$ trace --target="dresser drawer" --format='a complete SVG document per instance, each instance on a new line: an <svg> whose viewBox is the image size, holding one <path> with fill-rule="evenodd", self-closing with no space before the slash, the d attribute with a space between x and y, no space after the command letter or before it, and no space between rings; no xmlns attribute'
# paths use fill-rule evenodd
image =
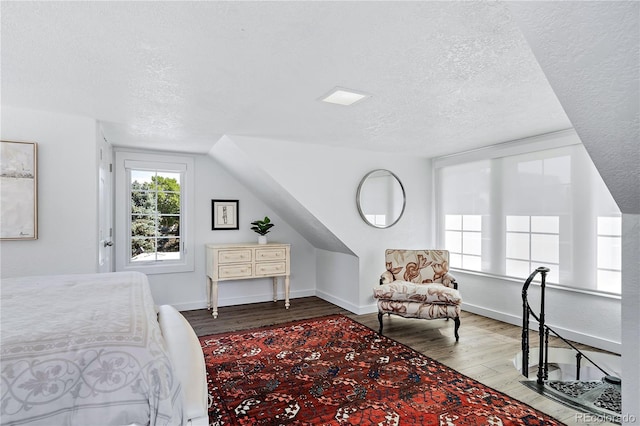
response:
<svg viewBox="0 0 640 426"><path fill-rule="evenodd" d="M218 279L224 279L236 278L251 277L252 275L252 264L242 264L240 265L226 265L218 267Z"/></svg>
<svg viewBox="0 0 640 426"><path fill-rule="evenodd" d="M256 269L255 276L265 276L282 275L286 274L286 262L268 262L264 263L256 263Z"/></svg>
<svg viewBox="0 0 640 426"><path fill-rule="evenodd" d="M218 253L218 263L222 264L227 263L231 263L252 262L252 249L239 249L237 250L220 250Z"/></svg>
<svg viewBox="0 0 640 426"><path fill-rule="evenodd" d="M265 261L280 260L284 261L286 258L286 250L283 248L272 248L268 249L256 249L256 261Z"/></svg>

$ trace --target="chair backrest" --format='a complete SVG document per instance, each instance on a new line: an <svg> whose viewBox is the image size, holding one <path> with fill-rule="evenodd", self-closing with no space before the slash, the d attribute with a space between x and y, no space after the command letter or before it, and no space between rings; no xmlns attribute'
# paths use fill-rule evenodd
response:
<svg viewBox="0 0 640 426"><path fill-rule="evenodd" d="M385 256L386 269L392 273L395 280L401 280L416 283L442 283L442 279L449 270L449 252L446 250L415 250L393 249L386 249Z"/></svg>

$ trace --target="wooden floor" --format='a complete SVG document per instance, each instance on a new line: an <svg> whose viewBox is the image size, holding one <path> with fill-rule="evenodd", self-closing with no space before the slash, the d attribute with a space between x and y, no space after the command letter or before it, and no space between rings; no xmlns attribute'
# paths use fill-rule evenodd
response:
<svg viewBox="0 0 640 426"><path fill-rule="evenodd" d="M453 335L453 321L437 320L429 321L403 318L396 316L384 317L384 335L408 346L478 381L525 403L569 425L588 425L583 414L542 396L520 383L525 378L514 368L513 359L520 350L522 328L463 311L461 318L460 339L457 344ZM285 311L284 301L220 307L218 319L213 319L209 311L202 309L182 312L199 336L246 329L333 314L343 314L377 331L379 326L377 313L357 315L316 297L291 299L291 308ZM536 342L537 333L529 338L531 342ZM599 421L598 425L612 424Z"/></svg>

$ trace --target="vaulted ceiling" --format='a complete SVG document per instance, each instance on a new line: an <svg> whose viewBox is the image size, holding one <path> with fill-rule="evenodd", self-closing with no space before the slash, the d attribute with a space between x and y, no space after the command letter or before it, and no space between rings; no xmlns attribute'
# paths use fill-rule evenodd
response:
<svg viewBox="0 0 640 426"><path fill-rule="evenodd" d="M638 122L638 2L559 2L323 1L293 1L1 2L1 104L88 116L100 121L107 137L113 145L205 153L224 135L246 136L434 157L464 151L519 138L575 127L623 211L640 213ZM337 86L367 93L370 97L350 107L323 103L317 100Z"/></svg>

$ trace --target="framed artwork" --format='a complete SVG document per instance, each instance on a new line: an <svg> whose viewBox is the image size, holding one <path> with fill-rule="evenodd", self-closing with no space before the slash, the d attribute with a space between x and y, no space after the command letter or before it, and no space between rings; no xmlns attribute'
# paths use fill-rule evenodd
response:
<svg viewBox="0 0 640 426"><path fill-rule="evenodd" d="M32 240L37 239L37 143L28 142L0 141L0 240Z"/></svg>
<svg viewBox="0 0 640 426"><path fill-rule="evenodd" d="M212 230L239 230L239 223L238 200L212 200Z"/></svg>

